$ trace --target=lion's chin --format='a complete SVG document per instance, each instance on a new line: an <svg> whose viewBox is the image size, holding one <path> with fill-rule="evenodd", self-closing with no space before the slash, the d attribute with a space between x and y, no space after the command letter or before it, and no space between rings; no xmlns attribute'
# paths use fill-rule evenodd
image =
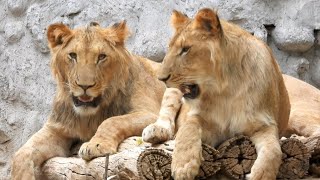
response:
<svg viewBox="0 0 320 180"><path fill-rule="evenodd" d="M90 116L95 115L98 111L99 107L82 106L73 106L76 113L82 116Z"/></svg>

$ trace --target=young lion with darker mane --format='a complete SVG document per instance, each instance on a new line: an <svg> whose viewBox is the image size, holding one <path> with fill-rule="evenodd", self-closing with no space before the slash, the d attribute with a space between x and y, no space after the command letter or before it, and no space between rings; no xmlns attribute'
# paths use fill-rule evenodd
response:
<svg viewBox="0 0 320 180"><path fill-rule="evenodd" d="M73 142L79 140L88 141L81 146L79 154L83 159L87 160L110 153L115 153L119 143L128 137L141 134L144 127L156 120L165 86L162 82L158 81L153 70L157 65L151 61L131 54L125 49L124 42L128 35L128 32L125 21L108 28L102 28L96 22L85 28L71 29L62 24L54 24L49 26L47 34L52 57L51 62L52 73L57 83L57 90L53 105L52 112L44 126L25 143L15 154L13 158L11 175L13 180L31 179L42 179L40 168L43 162L52 157L59 156L64 157L69 155L69 149Z"/></svg>
<svg viewBox="0 0 320 180"><path fill-rule="evenodd" d="M175 29L175 33L169 45L169 49L163 61L159 74L159 79L165 82L167 86L180 89L183 94L184 100L176 125L178 129L176 136L171 168L173 177L178 180L193 179L198 173L202 157L202 143L207 143L215 146L225 140L239 134L247 135L255 145L258 156L252 168L250 173L247 177L254 180L266 180L275 179L281 162L282 153L279 142L279 133L286 129L289 117L290 109L289 99L282 75L269 47L260 40L235 25L219 19L217 15L213 10L206 8L200 10L192 20L178 11L174 11L172 17L172 24ZM153 142L158 127L165 128L171 125L162 120L147 127L143 133L144 140Z"/></svg>

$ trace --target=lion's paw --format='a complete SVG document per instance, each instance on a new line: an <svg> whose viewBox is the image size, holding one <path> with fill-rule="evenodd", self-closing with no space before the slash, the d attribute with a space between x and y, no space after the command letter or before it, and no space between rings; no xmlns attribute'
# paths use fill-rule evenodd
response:
<svg viewBox="0 0 320 180"><path fill-rule="evenodd" d="M172 170L172 175L175 180L192 180L198 175L199 171L200 165L196 159L190 159L189 162L179 162L175 163L173 162L171 166Z"/></svg>
<svg viewBox="0 0 320 180"><path fill-rule="evenodd" d="M86 160L90 160L94 158L104 156L107 154L112 154L116 153L117 149L115 146L107 143L91 142L87 142L83 144L82 145L79 150L79 155L82 159Z"/></svg>
<svg viewBox="0 0 320 180"><path fill-rule="evenodd" d="M169 140L173 137L173 133L174 133L170 125L165 125L167 126L157 123L153 123L155 124L151 124L144 129L142 135L143 141L155 144Z"/></svg>

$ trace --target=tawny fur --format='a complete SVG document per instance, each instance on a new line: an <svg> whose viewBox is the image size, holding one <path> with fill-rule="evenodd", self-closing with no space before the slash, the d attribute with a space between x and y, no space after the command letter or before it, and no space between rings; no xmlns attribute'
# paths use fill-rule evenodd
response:
<svg viewBox="0 0 320 180"><path fill-rule="evenodd" d="M289 96L291 105L291 109L287 132L285 135L289 136L292 134L297 134L305 137L320 136L320 90L302 81L287 75L283 75L286 87L288 91Z"/></svg>
<svg viewBox="0 0 320 180"><path fill-rule="evenodd" d="M289 137L293 134L297 134L305 137L309 137L320 136L320 90L300 80L293 77L287 75L283 75L285 85L288 91L291 107L290 116L287 129L284 130L282 135L288 137ZM152 143L157 143L166 141L172 139L172 129L174 129L174 135L180 126L182 121L176 121L177 115L181 119L185 118L188 111L188 105L183 103L182 110L180 110L183 101L181 92L177 89L171 88L167 88L171 90L166 90L165 94L163 98L158 120L154 123L146 127L143 131L143 137L145 141Z"/></svg>
<svg viewBox="0 0 320 180"><path fill-rule="evenodd" d="M57 83L57 90L53 105L52 112L43 128L31 137L15 154L13 158L11 175L13 180L31 179L43 179L39 170L43 162L52 157L59 156L68 156L71 144L76 140L88 141L81 146L79 153L81 157L87 160L110 153L115 153L120 142L127 137L135 135L141 135L143 128L157 119L162 97L165 87L163 83L157 80L154 69L156 65L146 59L130 54L123 45L128 33L125 22L105 29L96 25L72 30L62 24L55 24L48 27L48 38L52 56L51 65L53 75ZM91 98L101 96L101 102L98 107L74 107L72 96L82 97L85 93ZM70 53L76 53L77 59L70 58ZM101 54L107 55L102 60L98 61ZM80 86L87 87L86 91Z"/></svg>
<svg viewBox="0 0 320 180"><path fill-rule="evenodd" d="M190 19L179 12L175 11L172 16L172 21L176 31L169 45L169 49L163 62L158 78L164 80L169 87L178 88L186 84L198 84L200 91L199 96L194 99L185 98L177 122L178 131L176 135L176 144L173 155L172 166L172 174L175 179L192 179L197 175L202 158L201 143L208 143L214 146L235 135L240 134L249 136L257 148L258 157L254 164L248 177L250 179L275 179L281 162L281 151L279 143L279 133L283 132L287 127L290 109L289 98L278 66L269 48L261 41L239 27L225 21L220 21L215 12L209 9L202 9L197 14L194 19Z"/></svg>

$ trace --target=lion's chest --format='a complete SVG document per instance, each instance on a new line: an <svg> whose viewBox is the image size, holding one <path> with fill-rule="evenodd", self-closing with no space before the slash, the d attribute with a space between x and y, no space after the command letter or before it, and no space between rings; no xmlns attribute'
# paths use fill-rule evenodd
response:
<svg viewBox="0 0 320 180"><path fill-rule="evenodd" d="M93 119L89 118L81 118L80 120L79 118L77 125L73 126L75 127L71 129L73 130L71 131L75 132L77 137L84 141L89 141L95 134L99 126L103 121L105 119L101 118L97 118Z"/></svg>
<svg viewBox="0 0 320 180"><path fill-rule="evenodd" d="M247 106L245 102L228 101L228 99L218 99L218 101L204 105L198 105L202 108L195 109L192 111L198 111L200 115L205 122L203 128L203 140L207 143L214 145L214 146L238 134L245 134L249 126L251 126L252 122L254 118L254 112L247 109L251 108Z"/></svg>

